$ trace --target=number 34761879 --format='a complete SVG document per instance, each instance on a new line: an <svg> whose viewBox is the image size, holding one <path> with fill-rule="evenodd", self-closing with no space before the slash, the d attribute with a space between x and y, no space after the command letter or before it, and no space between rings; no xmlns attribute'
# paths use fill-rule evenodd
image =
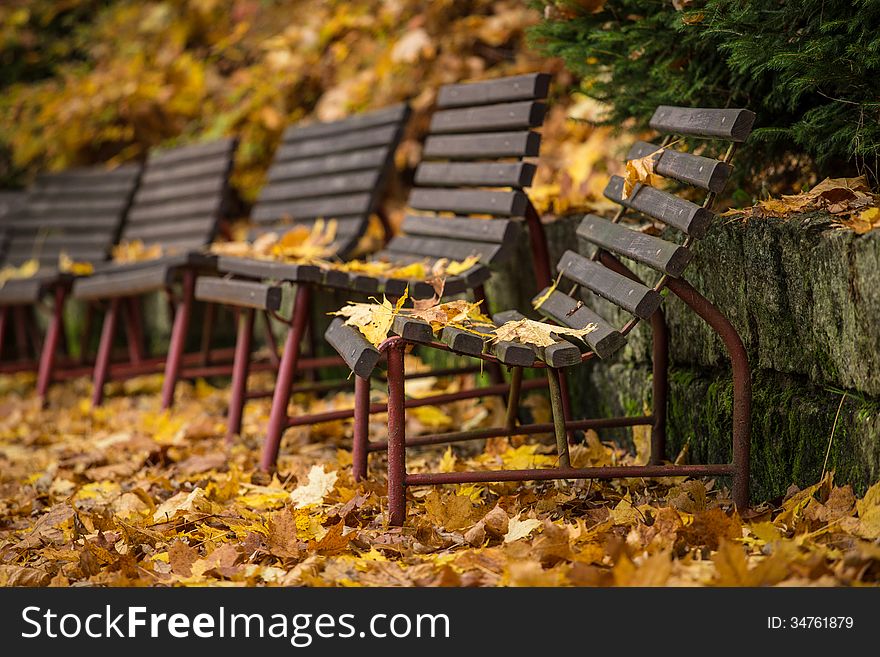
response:
<svg viewBox="0 0 880 657"><path fill-rule="evenodd" d="M769 616L767 619L767 625L768 629L853 629L854 625L854 618L847 616L795 616L789 617Z"/></svg>

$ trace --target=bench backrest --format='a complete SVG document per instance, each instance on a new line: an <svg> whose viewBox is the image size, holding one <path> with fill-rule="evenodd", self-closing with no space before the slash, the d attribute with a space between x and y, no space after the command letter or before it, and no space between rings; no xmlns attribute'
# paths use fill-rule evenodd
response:
<svg viewBox="0 0 880 657"><path fill-rule="evenodd" d="M40 173L27 193L24 207L6 220L8 234L4 263L16 266L31 258L37 259L42 267L57 266L62 251L75 261L97 263L108 259L119 234L123 218L130 205L142 168L140 164L129 164L109 170L104 166L74 169L56 173Z"/></svg>
<svg viewBox="0 0 880 657"><path fill-rule="evenodd" d="M0 266L4 262L7 244L9 236L10 223L24 211L26 204L27 195L25 191L5 191L0 191Z"/></svg>
<svg viewBox="0 0 880 657"><path fill-rule="evenodd" d="M626 333L637 321L650 318L662 301L661 291L668 277L679 278L692 258L691 243L704 236L714 216L711 210L716 194L722 191L732 170L729 162L736 143L745 141L750 133L756 115L746 109L701 109L661 106L655 112L650 122L651 127L661 133L731 142L721 160L671 149L660 151L661 146L638 141L626 155L629 161L654 153L654 171L664 177L704 190L706 194L704 202L699 205L667 191L638 183L624 199L624 178L613 175L604 192L605 196L621 207L612 221L588 213L577 229L577 235L598 248L592 258L572 250L565 252L557 266L564 278L579 287L607 300L633 316L627 325L619 330L584 306L578 307L574 299L556 291L540 308L543 312L569 326L582 327L591 322L597 324L598 330L588 335L587 340L599 356L605 357L624 345ZM675 242L639 231L637 226L618 223L627 212L634 212L658 221L675 230L682 237ZM650 286L634 280L621 270L615 257L645 265L657 272L657 281Z"/></svg>
<svg viewBox="0 0 880 657"><path fill-rule="evenodd" d="M164 254L181 253L202 248L214 239L220 220L224 217L229 196L229 176L232 168L236 139L227 138L201 144L151 152L146 162L143 175L123 227L121 241L128 242L140 239L146 246L160 245Z"/></svg>
<svg viewBox="0 0 880 657"><path fill-rule="evenodd" d="M409 105L401 103L378 110L360 114L338 121L288 127L268 172L268 179L252 212L252 221L257 224L255 233L286 230L296 225L312 226L317 219L336 220L336 252L341 257L347 256L354 248L367 228L370 217L377 210L409 112Z"/></svg>
<svg viewBox="0 0 880 657"><path fill-rule="evenodd" d="M388 245L389 251L411 255L460 260L476 254L484 264L490 265L510 255L530 201L521 188L531 185L537 167L522 158L538 156L541 135L531 129L543 124L546 107L542 101L547 96L550 78L547 74L536 73L482 82L444 85L439 91L436 111L433 116L408 204L414 211L405 218L401 234Z"/></svg>

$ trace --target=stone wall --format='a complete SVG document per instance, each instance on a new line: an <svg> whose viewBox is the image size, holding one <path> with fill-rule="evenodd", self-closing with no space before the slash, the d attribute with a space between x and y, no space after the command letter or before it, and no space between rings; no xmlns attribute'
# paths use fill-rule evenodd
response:
<svg viewBox="0 0 880 657"><path fill-rule="evenodd" d="M811 213L787 220L720 218L708 236L695 246L695 259L686 272L688 280L728 316L742 336L753 371L752 489L755 500L781 495L792 482L803 486L819 479L830 443L827 467L836 471L836 481L851 482L860 492L880 477L880 234L876 231L863 236L833 228L826 216ZM685 444L693 462L729 459L731 388L729 365L719 338L673 295L664 302L670 332L672 368L669 415L669 458L673 458ZM650 401L650 329L642 324L630 336L627 347L609 362L595 361L568 373L578 414L639 413ZM548 225L553 261L579 241L574 232L581 216L571 216ZM490 285L494 306L526 305L532 291L525 282L532 279L520 271L513 286ZM605 318L621 326L626 316L606 302L591 297L584 300ZM528 259L524 244L511 273ZM830 436L839 407L840 413L832 441ZM652 281L650 271L636 270Z"/></svg>

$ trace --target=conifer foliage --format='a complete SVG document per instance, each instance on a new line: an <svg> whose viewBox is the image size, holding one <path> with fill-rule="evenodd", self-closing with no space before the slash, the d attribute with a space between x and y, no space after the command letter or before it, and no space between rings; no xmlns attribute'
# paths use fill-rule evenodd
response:
<svg viewBox="0 0 880 657"><path fill-rule="evenodd" d="M541 0L545 20L531 32L532 40L545 54L562 57L568 68L582 79L584 92L611 105L605 121L615 125L631 117L644 127L658 104L679 104L710 107L745 106L758 113L758 127L749 146L740 157L756 171L778 164L791 165L791 156L811 161L822 175L865 173L877 184L880 151L880 1L865 0Z"/></svg>

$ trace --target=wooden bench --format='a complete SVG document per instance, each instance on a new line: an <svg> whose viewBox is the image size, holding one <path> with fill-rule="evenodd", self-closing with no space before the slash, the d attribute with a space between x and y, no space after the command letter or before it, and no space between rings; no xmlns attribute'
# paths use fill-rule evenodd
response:
<svg viewBox="0 0 880 657"><path fill-rule="evenodd" d="M162 393L163 409L173 404L175 386L181 376L198 376L198 366L182 372L184 361L202 363L211 356L204 349L193 358L183 353L194 299L195 280L199 271L214 270L217 259L206 252L206 246L213 240L226 213L229 196L228 182L237 141L230 138L154 152L148 156L138 188L124 222L120 237L120 243L142 242L147 249L157 246L161 249L161 257L130 263L112 263L98 269L94 275L76 281L73 288L74 298L89 302L104 302L107 306L93 376L93 405L101 405L107 377L126 378L164 369L165 375ZM167 291L174 315L172 332L167 357L148 358L144 349L140 303L142 294L161 290ZM111 366L111 350L120 314L123 318L128 349L128 363ZM207 349L212 325L212 314L207 312L203 334ZM173 293L178 281L181 285L179 294Z"/></svg>
<svg viewBox="0 0 880 657"><path fill-rule="evenodd" d="M311 228L317 220L336 220L336 239L330 247L338 259L347 259L367 231L371 215L378 214L386 231L386 241L390 233L380 202L394 165L394 155L409 116L409 105L398 104L333 122L289 126L285 133L268 172L268 179L252 212L251 240L269 231L281 235L295 226ZM315 285L348 286L349 275L312 265L290 264L261 259L220 255L218 262L219 277L200 276L195 291L197 299L232 307L238 311L237 345L232 370L232 387L227 420L227 437L230 441L240 430L245 398L259 393L247 390L247 376L251 369L264 363L251 363L255 313L264 314L267 341L270 347L270 368L277 369L279 364L270 317L282 320L287 326L289 341L284 354L294 359L286 363L296 371L325 365L321 359L300 359L298 349L310 313L309 288ZM280 282L297 285L294 315L287 321L278 315L281 296ZM291 356L290 339L296 343L296 357ZM365 292L376 292L377 286L360 289Z"/></svg>
<svg viewBox="0 0 880 657"><path fill-rule="evenodd" d="M752 111L737 109L699 109L659 106L650 123L660 133L727 141L730 147L717 159L660 147L672 142L668 136L659 146L638 142L627 155L628 160L655 153L655 170L665 177L705 191L701 205L668 191L637 183L629 197L623 198L623 178L612 177L604 194L620 208L611 220L591 214L584 217L576 233L591 249L566 251L557 266L566 282L559 289L572 290L571 294L545 288L539 296L547 298L538 308L548 321L574 328L596 327L583 342L563 340L544 350L516 344L517 350L445 328L437 337L422 332L417 340L408 320L396 322L392 329L396 334L378 350L365 342L356 330L337 321L328 337L358 377L356 386L361 387L381 354L387 357L389 394L387 441L369 443L365 432L356 429L366 425L370 405L356 395L354 465L355 474L365 476L367 452L387 448L390 518L393 525L405 521L405 487L424 484L592 478L690 476L733 476L733 501L741 508L748 504L750 383L748 361L739 336L728 320L683 278L694 241L705 234L714 219L711 207L731 172L731 160L736 144L748 138L754 119ZM667 332L661 306L663 289L669 289L719 334L731 356L734 384L732 458L729 463L705 465L664 465L668 355ZM408 344L426 344L514 367L505 427L405 438L405 408L411 405L404 395L404 350ZM645 416L567 420L563 405L560 368L575 365L595 357L610 358L625 345L627 335L640 321L650 320L653 332L653 411ZM406 474L405 448L412 445L439 444L487 437L552 432L556 439L560 466L546 469ZM628 426L647 425L652 428L651 458L647 465L620 467L572 468L569 461L567 432L578 429ZM515 425L516 412L524 367L545 369L550 389L553 425ZM603 298L631 315L623 326L615 326L582 303L590 294ZM622 222L629 214L664 224L681 238L673 241L640 231L637 225ZM649 284L639 279L623 261L638 263L655 271L657 280ZM518 312L495 315L496 324L521 317Z"/></svg>
<svg viewBox="0 0 880 657"><path fill-rule="evenodd" d="M538 73L474 83L444 85L440 88L422 154L408 202L409 209L398 234L383 249L367 258L401 265L424 261L430 268L440 259L459 261L476 256L477 262L468 271L446 278L443 296L466 294L488 306L484 284L492 274L493 267L511 257L519 234L525 228L529 230L536 278L542 286L550 283L546 241L540 221L523 189L532 183L536 165L523 160L538 155L541 135L535 131L543 122L551 76ZM406 290L411 298L432 298L436 289L423 280L364 275L360 273L327 272L323 284L355 293L364 292L398 299ZM265 470L274 467L282 435L286 427L324 420L324 416L287 417L290 378L279 374L261 465ZM487 369L499 394L506 390L501 369L493 364ZM332 416L351 416L352 411L342 411ZM334 333L332 327L326 338L332 341Z"/></svg>
<svg viewBox="0 0 880 657"><path fill-rule="evenodd" d="M41 173L27 192L23 201L3 219L4 244L2 266L18 266L33 258L40 264L36 275L30 278L8 281L0 291L0 345L4 344L9 323L13 323L19 358L15 363L4 363L4 369L38 369L37 392L44 398L54 372L56 352L60 347L67 348L62 322L64 307L74 280L72 275L59 271L59 260L62 252L73 260L98 267L108 259L131 201L142 169L137 163L109 169L103 166L73 169L58 173ZM48 297L52 298L49 320L45 335L40 332L35 316L36 307ZM81 353L91 334L86 326L82 332ZM67 369L74 363L65 363Z"/></svg>

